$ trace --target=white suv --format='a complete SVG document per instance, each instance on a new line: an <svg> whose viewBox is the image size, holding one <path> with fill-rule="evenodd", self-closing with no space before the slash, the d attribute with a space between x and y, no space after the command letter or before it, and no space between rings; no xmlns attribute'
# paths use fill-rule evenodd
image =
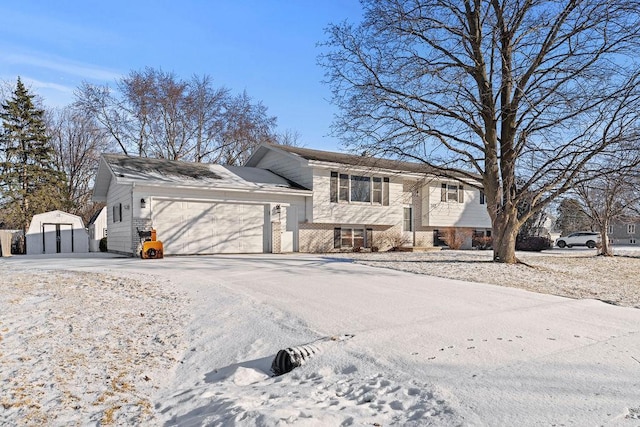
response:
<svg viewBox="0 0 640 427"><path fill-rule="evenodd" d="M557 239L556 244L560 248L578 246L585 246L589 248L595 248L597 244L600 240L600 234L596 232L584 231L572 233L565 237L561 237Z"/></svg>

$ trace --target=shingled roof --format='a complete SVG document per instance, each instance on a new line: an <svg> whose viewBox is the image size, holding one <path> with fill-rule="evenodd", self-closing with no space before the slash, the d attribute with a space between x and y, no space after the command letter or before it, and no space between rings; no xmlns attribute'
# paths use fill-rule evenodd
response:
<svg viewBox="0 0 640 427"><path fill-rule="evenodd" d="M177 187L190 187L228 189L252 191L309 191L300 185L270 171L258 168L225 166L221 165L127 156L118 154L102 154L103 161L99 167L94 188L94 200L99 201L106 200L110 180L112 175L119 183L134 182L149 185L167 185Z"/></svg>
<svg viewBox="0 0 640 427"><path fill-rule="evenodd" d="M132 157L124 155L110 154L104 154L103 157L108 164L115 175L122 178L151 178L155 180L162 180L171 181L176 179L200 181L221 180L222 178L219 174L213 171L210 164L197 163L138 157Z"/></svg>
<svg viewBox="0 0 640 427"><path fill-rule="evenodd" d="M482 179L474 174L453 169L440 168L424 163L409 162L375 157L368 155L358 155L326 151L297 147L274 144L268 144L266 145L295 155L310 161L333 163L348 165L367 168L374 168L419 174L426 174L434 176L453 177L479 180Z"/></svg>

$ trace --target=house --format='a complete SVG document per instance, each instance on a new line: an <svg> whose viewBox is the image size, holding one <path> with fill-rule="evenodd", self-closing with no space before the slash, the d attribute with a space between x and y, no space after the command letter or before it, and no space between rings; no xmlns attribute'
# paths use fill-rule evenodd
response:
<svg viewBox="0 0 640 427"><path fill-rule="evenodd" d="M312 197L307 198L304 213L296 231L296 250L303 252L321 252L376 247L381 250L394 246L443 246L442 236L443 230L454 228L466 235L465 247L471 247L473 236L491 236L491 223L479 181L466 178L461 174L455 179L445 178L442 171L421 164L286 146L261 145L248 160L247 166L264 168L287 177L312 191Z"/></svg>
<svg viewBox="0 0 640 427"><path fill-rule="evenodd" d="M95 213L90 219L88 227L89 237L89 248L90 252L100 252L100 243L101 239L107 237L107 211L106 207L103 207Z"/></svg>
<svg viewBox="0 0 640 427"><path fill-rule="evenodd" d="M93 199L107 203L108 251L133 255L138 253L139 239L137 231L155 228L167 255L224 253L303 252L323 252L377 248L381 250L400 245L431 246L442 244L442 230L454 228L465 233L467 247L471 247L471 235L489 235L491 224L478 181L461 174L454 179L444 177L441 171L418 164L278 145L266 144L257 148L243 167L224 166L139 158L108 154L103 155L96 179Z"/></svg>
<svg viewBox="0 0 640 427"><path fill-rule="evenodd" d="M58 210L52 211L34 215L32 219L26 235L27 251L27 255L40 254L71 253L84 253L88 252L88 234L81 217Z"/></svg>
<svg viewBox="0 0 640 427"><path fill-rule="evenodd" d="M639 219L624 221L616 221L608 227L607 233L609 241L612 245L640 245L640 217Z"/></svg>

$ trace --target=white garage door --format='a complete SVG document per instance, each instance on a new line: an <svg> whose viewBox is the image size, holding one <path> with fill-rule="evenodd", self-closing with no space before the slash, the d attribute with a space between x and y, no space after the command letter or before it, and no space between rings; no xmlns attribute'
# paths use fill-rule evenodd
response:
<svg viewBox="0 0 640 427"><path fill-rule="evenodd" d="M165 254L169 255L190 254L245 253L262 253L265 219L264 206L260 205L233 204L166 200L156 200L153 204L153 224L157 231L157 238L163 242Z"/></svg>

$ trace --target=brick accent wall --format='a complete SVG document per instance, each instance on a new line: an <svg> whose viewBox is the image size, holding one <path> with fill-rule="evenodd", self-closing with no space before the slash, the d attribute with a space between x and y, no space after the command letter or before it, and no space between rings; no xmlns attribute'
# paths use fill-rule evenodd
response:
<svg viewBox="0 0 640 427"><path fill-rule="evenodd" d="M330 224L299 223L299 251L309 253L318 253L334 251L333 244L333 236L335 225Z"/></svg>
<svg viewBox="0 0 640 427"><path fill-rule="evenodd" d="M272 253L276 254L280 254L282 252L281 245L281 222L277 221L273 221L271 224Z"/></svg>
<svg viewBox="0 0 640 427"><path fill-rule="evenodd" d="M142 231L146 231L151 229L152 225L151 219L143 218L133 218L132 223L132 235L131 248L133 256L138 257L140 256L141 245L139 236L138 235L138 230ZM161 236L157 236L157 239L161 241L162 240Z"/></svg>

